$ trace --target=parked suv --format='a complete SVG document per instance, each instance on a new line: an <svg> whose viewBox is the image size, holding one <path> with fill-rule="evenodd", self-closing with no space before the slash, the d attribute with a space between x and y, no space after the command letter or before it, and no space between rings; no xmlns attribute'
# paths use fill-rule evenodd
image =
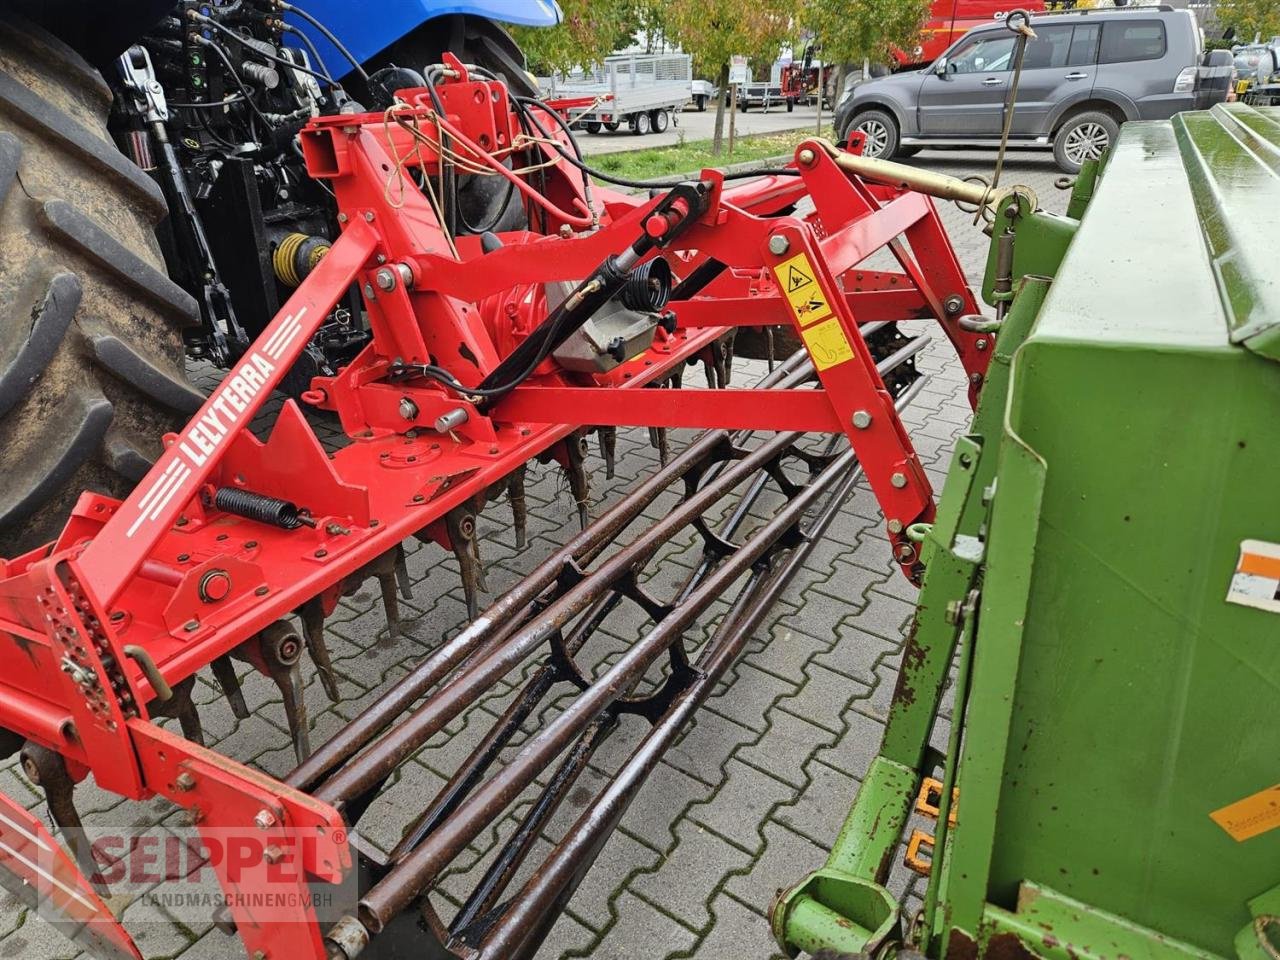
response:
<svg viewBox="0 0 1280 960"><path fill-rule="evenodd" d="M1010 134L1010 147L1052 147L1057 164L1066 172L1077 172L1084 160L1098 157L1116 138L1120 123L1132 119L1157 120L1194 107L1201 51L1200 33L1192 12L1161 6L1076 11L1035 17L1033 28L1038 36L1027 45ZM835 119L841 137L858 130L866 136L865 154L882 158L910 155L925 146L994 146L999 142L1004 120L1004 106L1011 81L1016 35L999 22L969 31L927 68L861 83L840 106Z"/></svg>

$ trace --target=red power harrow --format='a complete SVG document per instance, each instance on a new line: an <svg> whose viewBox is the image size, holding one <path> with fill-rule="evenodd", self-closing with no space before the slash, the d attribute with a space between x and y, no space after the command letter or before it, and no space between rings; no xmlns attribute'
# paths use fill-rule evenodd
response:
<svg viewBox="0 0 1280 960"><path fill-rule="evenodd" d="M801 144L792 167L735 187L714 170L645 199L591 187L551 109L509 98L507 88L450 60L438 87L400 92L403 105L383 114L318 117L300 135L308 170L337 196L341 236L276 317L124 502L85 492L56 543L0 563L0 743L43 788L81 870L27 810L7 799L0 806L0 873L60 913L73 936L104 957L140 955L94 889L103 880L79 830L72 787L91 773L101 788L132 799L161 795L186 810L208 848L232 835L253 839L259 856L212 858L233 925L252 958L531 956L649 770L737 655L799 563L863 475L883 507L896 560L910 577L919 571L910 526L933 518L932 492L896 412L920 386L912 360L927 336L904 337L896 322L933 317L953 344L976 391L986 368L985 342L958 322L977 309L929 197L857 178L823 140ZM342 595L377 577L393 630L402 541L415 536L453 550L462 568L473 619L312 754L300 688L304 649L331 698L339 695L323 625ZM585 514L584 434L595 429L610 462L615 426L652 427L666 464L477 617L475 511L506 490L522 541L524 464L533 458L558 459ZM518 691L498 722L387 855L348 834L398 766L513 671ZM197 672L209 665L238 714L246 710L230 657L245 661L280 685L300 766L281 781L205 748L190 691ZM316 379L302 401L337 416L349 442L327 453L294 401L286 401L265 443L247 427L315 330L355 283L362 292L373 339L337 376ZM524 201L529 230L455 237L442 227L445 177L502 176ZM538 865L525 862L562 798L623 717L644 718L649 731ZM446 923L428 895L452 860L523 797L522 820L461 910ZM726 386L733 332L741 326L782 330L805 345L753 390ZM652 625L611 664L592 675L574 656L621 602L638 605ZM692 528L703 538L702 561L666 599L645 583L645 569L665 541ZM670 487L681 494L668 515L621 546L615 540ZM353 880L359 889L330 916L305 895ZM554 686L577 691L570 704L539 728L534 711ZM707 639L695 646L693 622L719 598L732 596ZM665 428L705 428L685 450L667 458ZM748 518L767 485L784 503L767 523ZM700 360L714 389L683 389L681 371ZM898 261L895 273L858 267L882 249ZM730 496L738 504L717 524L706 515ZM177 718L185 737L155 724L154 717ZM290 893L262 906L262 891ZM810 197L812 212L789 213Z"/></svg>

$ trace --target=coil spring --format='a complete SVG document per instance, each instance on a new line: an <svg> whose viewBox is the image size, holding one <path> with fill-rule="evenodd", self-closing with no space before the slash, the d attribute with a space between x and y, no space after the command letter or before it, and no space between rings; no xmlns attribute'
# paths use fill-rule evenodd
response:
<svg viewBox="0 0 1280 960"><path fill-rule="evenodd" d="M620 298L624 305L632 310L654 312L660 311L669 302L672 285L672 272L669 264L663 257L656 257L633 270L620 293Z"/></svg>
<svg viewBox="0 0 1280 960"><path fill-rule="evenodd" d="M213 502L216 508L225 512L288 530L296 529L308 523L308 518L304 518L298 506L291 502L252 491L236 488L220 487L215 491Z"/></svg>

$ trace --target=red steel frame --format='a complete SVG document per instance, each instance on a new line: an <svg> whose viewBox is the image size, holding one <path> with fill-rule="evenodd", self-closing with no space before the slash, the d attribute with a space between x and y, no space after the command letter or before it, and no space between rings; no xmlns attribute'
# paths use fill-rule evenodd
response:
<svg viewBox="0 0 1280 960"><path fill-rule="evenodd" d="M0 652L0 726L63 754L77 779L91 772L101 787L133 799L160 794L193 811L201 831L249 826L267 810L268 836L285 845L301 830L319 838L298 853L309 876L334 883L352 866L341 817L332 807L150 723L147 706L158 693L125 645L143 649L170 686L179 682L320 594L330 609L345 578L558 443L583 424L846 432L887 517L897 559L910 573L917 559L904 528L933 517L931 488L859 331L859 322L933 317L940 323L975 386L985 372L987 354L957 318L978 311L929 197L863 182L840 170L824 142L808 141L796 150L798 177L769 177L734 189L709 170L710 203L665 253L680 276L712 256L727 267L701 294L670 305L678 321L674 332L659 331L652 348L604 375L568 374L547 359L529 379L486 411L425 379L387 382L390 364L435 362L467 386L475 385L547 314L543 283L581 279L637 238L661 198L646 200L597 189L594 214L600 229L576 233L562 227L590 213L578 173L564 164L547 168L545 194L553 205L543 232L506 234L502 248L482 254L477 238L459 238L456 258L410 169L435 176L438 157L387 116L318 117L302 134L308 170L335 190L342 235L186 427L164 438L164 452L126 500L84 493L56 544L0 563L0 632L13 640ZM802 391L639 389L699 354L734 325L792 324L804 335L773 270L802 255L827 306L826 339L813 348L821 388ZM352 443L329 456L293 401L286 402L267 442L259 442L246 428L313 333L353 282L364 290L373 339L335 378L318 378L304 400L337 414ZM461 66L442 88L448 122L481 151L510 149L518 129L501 84L469 79ZM244 907L232 911L247 951L299 959L324 957L320 933L301 905L296 924L267 923ZM217 511L207 503L210 486L237 486L303 504L317 521L316 527L285 530ZM422 91L404 91L406 116L436 136ZM895 256L901 272L866 271L858 265L879 249ZM469 417L452 435L432 430L436 417L461 406ZM227 574L229 589L213 601L199 587L211 570ZM253 889L253 871L220 877L228 891ZM768 215L807 196L816 208L808 215ZM384 290L377 277L389 264L401 281ZM533 142L540 159L556 160L550 144ZM405 419L404 398L418 411Z"/></svg>

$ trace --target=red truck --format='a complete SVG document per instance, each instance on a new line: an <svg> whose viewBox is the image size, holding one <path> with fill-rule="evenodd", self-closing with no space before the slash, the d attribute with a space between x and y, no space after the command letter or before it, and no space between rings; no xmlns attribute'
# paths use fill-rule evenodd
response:
<svg viewBox="0 0 1280 960"><path fill-rule="evenodd" d="M909 50L892 48L895 70L926 64L937 58L950 44L972 28L1003 18L1011 9L1025 9L1033 12L1046 10L1046 0L1031 0L1027 2L1009 2L1005 0L933 0L929 20L923 27L918 45Z"/></svg>

